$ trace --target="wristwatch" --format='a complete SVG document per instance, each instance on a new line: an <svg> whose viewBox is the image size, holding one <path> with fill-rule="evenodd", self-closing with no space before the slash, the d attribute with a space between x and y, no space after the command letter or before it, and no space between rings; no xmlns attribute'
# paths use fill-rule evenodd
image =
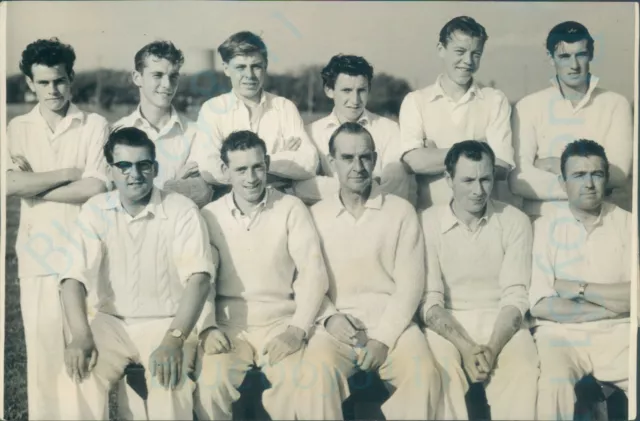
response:
<svg viewBox="0 0 640 421"><path fill-rule="evenodd" d="M585 292L587 285L587 283L581 282L579 285L578 295L582 298L584 298Z"/></svg>
<svg viewBox="0 0 640 421"><path fill-rule="evenodd" d="M172 338L180 339L184 342L186 338L182 331L179 329L170 329L168 332L169 336L174 337Z"/></svg>

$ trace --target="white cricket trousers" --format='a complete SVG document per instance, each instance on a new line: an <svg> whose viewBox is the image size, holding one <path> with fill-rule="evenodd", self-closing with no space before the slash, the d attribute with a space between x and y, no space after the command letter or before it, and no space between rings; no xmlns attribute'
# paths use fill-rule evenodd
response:
<svg viewBox="0 0 640 421"><path fill-rule="evenodd" d="M263 327L242 327L220 324L219 329L226 333L236 349L228 353L209 355L204 354L201 347L198 347L198 356L196 360L196 374L195 411L199 421L212 420L232 420L232 404L240 398L239 389L247 372L254 366L259 367L271 386L262 393L262 403L271 420L295 420L294 399L293 400L302 354L302 349L286 357L275 365L267 364L267 356L263 354L264 347L271 339L282 333L287 329L290 320L286 319Z"/></svg>
<svg viewBox="0 0 640 421"><path fill-rule="evenodd" d="M587 329L586 326L574 327L559 324L539 326L535 329L534 337L540 358L541 370L538 399L538 420L573 420L575 400L575 385L583 377L591 373L597 380L613 384L628 394L629 372L629 341L630 323L622 323L606 329L599 328Z"/></svg>
<svg viewBox="0 0 640 421"><path fill-rule="evenodd" d="M116 317L98 312L91 323L91 328L96 346L99 354L96 366L88 378L79 384L69 388L66 394L66 399L62 414L65 420L108 420L108 398L110 387L121 379L128 363L141 363L145 368L145 375L148 391L148 397L145 403L145 420L192 420L194 383L187 375L191 361L187 354L184 359L181 380L174 390L163 388L149 372L149 357L157 349L170 326L173 318L165 318L138 322L134 324L128 324ZM68 381L68 376L64 368L59 375L61 383Z"/></svg>
<svg viewBox="0 0 640 421"><path fill-rule="evenodd" d="M389 351L387 358L377 371L381 379L390 385L391 396L382 406L382 410L387 420L419 420L439 419L438 404L441 397L441 380L433 358L423 334L416 325L410 325L400 336L394 348ZM298 419L311 420L343 420L342 403L350 394L348 379L359 370L356 365L357 356L354 348L337 340L322 328L318 327L304 352L301 380L295 397Z"/></svg>
<svg viewBox="0 0 640 421"><path fill-rule="evenodd" d="M535 420L537 388L539 373L539 360L533 338L527 328L521 328L504 347L498 356L492 373L484 385L492 420ZM425 333L429 344L441 372L443 393L443 420L469 420L465 397L470 386L462 365L461 355L453 344L428 328ZM497 309L472 311L448 310L458 320L476 343L485 344L489 341L498 313Z"/></svg>
<svg viewBox="0 0 640 421"><path fill-rule="evenodd" d="M20 300L25 336L27 356L27 380L28 414L30 420L64 420L60 412L61 406L66 405L61 399L57 385L58 374L64 367L64 346L63 321L57 275L20 278Z"/></svg>

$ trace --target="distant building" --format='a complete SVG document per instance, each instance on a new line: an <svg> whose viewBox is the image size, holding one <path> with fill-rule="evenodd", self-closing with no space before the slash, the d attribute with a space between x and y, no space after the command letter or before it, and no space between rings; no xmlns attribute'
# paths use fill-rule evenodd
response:
<svg viewBox="0 0 640 421"><path fill-rule="evenodd" d="M185 57L185 61L180 73L189 74L196 74L207 71L215 71L216 61L216 55L217 53L215 49L185 49L183 52Z"/></svg>

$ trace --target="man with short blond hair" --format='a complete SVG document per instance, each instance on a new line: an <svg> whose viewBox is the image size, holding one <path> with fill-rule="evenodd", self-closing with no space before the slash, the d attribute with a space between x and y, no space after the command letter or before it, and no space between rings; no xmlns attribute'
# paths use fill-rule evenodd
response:
<svg viewBox="0 0 640 421"><path fill-rule="evenodd" d="M268 177L269 184L283 189L290 186L293 181L304 180L314 176L318 166L318 154L305 131L303 121L295 104L286 98L264 91L263 87L266 77L268 62L267 48L260 36L246 30L232 35L219 46L218 51L221 57L224 73L230 80L232 88L231 92L215 97L203 103L198 116L198 127L205 132L214 149L219 163L222 142L234 131L247 130L254 132L264 141L271 159ZM216 178L228 184L223 173L218 172Z"/></svg>
<svg viewBox="0 0 640 421"><path fill-rule="evenodd" d="M417 176L418 188L418 209L422 210L434 205L446 205L452 197L446 181L444 160L447 153L455 143L470 139L485 141L490 145L496 155L496 179L494 196L504 202L519 205L519 200L510 193L506 180L508 174L514 167L512 137L510 122L511 108L508 100L504 93L497 89L479 84L474 78L474 74L479 70L484 48L488 38L485 28L470 16L458 16L446 23L440 31L437 49L443 65L443 72L431 86L410 93L404 98L400 111L400 128L404 154L402 159Z"/></svg>
<svg viewBox="0 0 640 421"><path fill-rule="evenodd" d="M177 91L180 77L180 70L184 62L183 52L169 41L154 41L141 48L135 55L134 64L135 68L132 73L133 81L139 92L140 102L134 112L116 122L113 127L135 127L144 131L156 145L159 165L159 173L155 180L156 187L166 190L175 191L189 197L200 207L210 202L213 194L212 189L220 183L212 177L218 170L219 163L216 159L215 152L206 135L198 129L197 124L178 113L172 103Z"/></svg>

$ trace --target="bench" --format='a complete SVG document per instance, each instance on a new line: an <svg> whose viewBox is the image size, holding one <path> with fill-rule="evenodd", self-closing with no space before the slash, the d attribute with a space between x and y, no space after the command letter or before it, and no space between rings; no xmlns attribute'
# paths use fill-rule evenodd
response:
<svg viewBox="0 0 640 421"><path fill-rule="evenodd" d="M577 399L574 414L574 421L622 421L628 419L628 400L624 392L614 386L600 382L591 376L585 376L575 387ZM348 380L351 394L343 403L343 412L345 420L373 419L385 419L381 410L382 403L390 396L384 384L375 373L358 372ZM247 374L239 389L241 396L239 400L233 404L233 420L270 420L262 404L262 392L270 385L260 370L252 369ZM490 409L486 399L485 391L481 384L472 384L466 396L466 402L470 421L484 421L491 420ZM126 382L145 400L147 395L147 390L142 365L130 364L125 371Z"/></svg>

